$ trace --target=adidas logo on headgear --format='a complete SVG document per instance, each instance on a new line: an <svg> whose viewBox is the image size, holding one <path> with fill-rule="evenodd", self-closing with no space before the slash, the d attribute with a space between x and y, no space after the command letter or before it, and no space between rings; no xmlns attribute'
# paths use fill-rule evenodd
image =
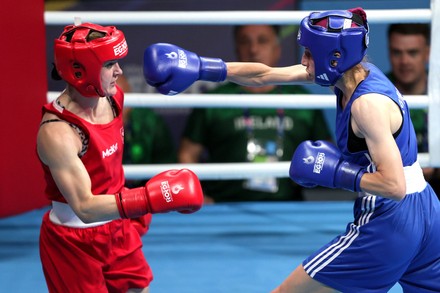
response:
<svg viewBox="0 0 440 293"><path fill-rule="evenodd" d="M326 73L322 73L324 74L319 75L315 78L320 79L324 80L329 81L328 76L327 77Z"/></svg>

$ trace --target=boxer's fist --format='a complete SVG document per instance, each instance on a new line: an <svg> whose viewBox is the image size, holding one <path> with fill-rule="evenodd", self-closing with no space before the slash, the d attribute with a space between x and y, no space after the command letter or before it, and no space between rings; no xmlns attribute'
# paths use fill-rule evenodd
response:
<svg viewBox="0 0 440 293"><path fill-rule="evenodd" d="M146 183L145 187L141 187L122 191L116 195L116 200L121 218L133 218L138 217L147 213L164 213L172 211L177 211L183 213L193 213L200 209L203 203L203 194L199 179L193 172L187 169L180 170L169 170L161 173L153 177Z"/></svg>
<svg viewBox="0 0 440 293"><path fill-rule="evenodd" d="M340 188L352 191L360 191L360 181L362 176L365 172L364 168L356 164L344 160L340 152L335 146L328 142L324 141L304 141L296 149L291 162L289 173L292 180L301 185L307 187L314 187L318 185L331 188Z"/></svg>
<svg viewBox="0 0 440 293"><path fill-rule="evenodd" d="M193 213L200 209L203 203L203 192L199 181L196 175L191 171L187 169L183 169L181 170L171 170L163 172L155 176L148 181L145 187L147 196L149 199L151 213L161 213L171 211L178 211L182 213Z"/></svg>
<svg viewBox="0 0 440 293"><path fill-rule="evenodd" d="M215 58L200 57L196 54L185 50L172 44L162 43L150 45L144 52L143 74L146 81L151 86L156 87L159 92L165 95L175 95L185 90L197 80L203 80L207 81L220 82L225 80L227 72L226 65L221 59Z"/></svg>

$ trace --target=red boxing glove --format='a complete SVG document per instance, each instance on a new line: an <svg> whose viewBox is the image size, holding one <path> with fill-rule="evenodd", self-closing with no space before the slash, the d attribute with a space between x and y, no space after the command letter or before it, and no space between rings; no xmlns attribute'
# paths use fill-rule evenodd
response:
<svg viewBox="0 0 440 293"><path fill-rule="evenodd" d="M124 190L115 195L116 201L121 218L135 218L148 213L164 213L172 211L177 211L181 213L192 213L198 211L201 207L203 203L203 194L199 179L193 172L187 169L180 170L169 170L161 173L153 177L146 183L145 187L141 187L132 189Z"/></svg>

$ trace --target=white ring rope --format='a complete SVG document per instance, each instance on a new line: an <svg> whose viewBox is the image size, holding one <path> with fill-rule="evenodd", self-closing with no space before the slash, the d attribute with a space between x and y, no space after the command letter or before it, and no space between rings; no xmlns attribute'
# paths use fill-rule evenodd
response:
<svg viewBox="0 0 440 293"><path fill-rule="evenodd" d="M109 12L93 11L56 12L50 11L46 11L44 15L46 24L51 25L70 24L74 18L79 16L85 22L95 22L103 24L144 25L221 25L244 24L279 24L283 25L292 24L297 24L312 11L301 11L176 11L154 11L150 12L138 11L131 11L127 12L115 11ZM387 23L399 21L400 22L431 22L431 9L389 9L387 10L366 10L368 17L369 23Z"/></svg>
<svg viewBox="0 0 440 293"><path fill-rule="evenodd" d="M57 12L45 11L44 16L46 25L63 25L70 24L75 17L81 17L83 22L95 22L103 24L144 25L176 25L180 24L203 25L267 24L297 24L311 11L224 11L170 12L166 11L142 12L109 12L93 11ZM335 107L334 95L258 95L258 99L251 95L219 95L185 94L177 96L165 96L157 94L133 93L126 93L125 106L132 107L194 108L199 107L242 107L271 108L275 107L323 109ZM243 179L261 176L288 177L290 162L276 162L272 163L229 163L207 164L168 164L146 165L124 165L125 174L127 179L147 179L165 170L187 168L191 169L202 179L214 179L218 180L233 179ZM429 126L430 153L419 153L418 158L422 167L432 166L440 167L440 149L436 145L440 140L440 96L436 96L440 91L440 84L437 80L438 75L431 74L440 70L440 55L440 40L432 33L431 38L430 75L428 91L428 95L404 97L412 108L428 108L430 113L428 122ZM440 15L440 7L435 7L438 0L431 0L431 9L402 9L366 10L370 24L377 23L404 22L428 22ZM48 92L48 101L52 100L59 96L59 92ZM433 22L432 32L440 25L437 20ZM433 60L436 60L437 69L433 68Z"/></svg>
<svg viewBox="0 0 440 293"><path fill-rule="evenodd" d="M202 108L206 107L219 108L238 108L242 107L263 108L291 108L314 109L330 109L335 108L335 95L305 94L285 94L281 95L273 94L258 94L258 96L250 94L182 94L174 96L165 96L160 94L142 93L126 93L125 98L124 105L128 107L174 108ZM428 95L412 95L405 97L410 107L416 109L423 109L428 107ZM48 101L52 101L59 96L60 92L48 92Z"/></svg>
<svg viewBox="0 0 440 293"><path fill-rule="evenodd" d="M144 165L124 165L124 169L126 178L137 179L143 179L152 177L160 172L172 169L177 169L188 168L197 174L200 179L213 179L217 180L236 179L245 179L260 176L285 177L289 176L288 172L290 164L290 162L265 163L260 163L264 169L256 167L256 163L222 163L200 164L166 164Z"/></svg>
<svg viewBox="0 0 440 293"><path fill-rule="evenodd" d="M290 161L285 161L281 162L261 163L221 163L199 164L167 164L145 165L124 165L125 176L129 179L144 179L149 178L163 171L171 169L177 169L188 168L197 174L200 179L218 180L235 179L247 179L255 177L265 177L269 176L281 178L289 176ZM426 153L418 153L418 160L422 167L429 165L429 155Z"/></svg>

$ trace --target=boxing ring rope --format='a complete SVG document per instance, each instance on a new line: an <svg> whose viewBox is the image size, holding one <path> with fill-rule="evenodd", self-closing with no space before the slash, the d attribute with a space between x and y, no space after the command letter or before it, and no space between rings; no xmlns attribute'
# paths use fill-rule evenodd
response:
<svg viewBox="0 0 440 293"><path fill-rule="evenodd" d="M239 94L217 94L213 95L201 94L182 94L174 96L165 96L160 94L126 93L125 98L124 105L128 107L175 108L203 108L207 107L218 108L237 108L241 107L264 108L275 108L273 107L286 108L319 109L330 109L335 108L335 95L305 94L282 94L284 95L270 94L247 95ZM429 101L427 95L409 95L404 97L412 109L423 109L427 107ZM52 101L59 96L60 92L48 92L48 101ZM313 96L313 100L309 99ZM148 95L147 99L144 97Z"/></svg>
<svg viewBox="0 0 440 293"><path fill-rule="evenodd" d="M148 12L144 11L110 12L93 11L59 12L55 12L49 11L45 12L45 21L47 25L63 25L70 24L74 18L80 16L84 22L96 22L101 24L126 25L227 25L250 24L278 24L282 25L293 24L298 24L304 17L308 15L311 11L300 10L302 11L183 11L158 11ZM429 22L432 17L430 9L387 9L383 10L365 10L368 16L369 23L412 22Z"/></svg>
<svg viewBox="0 0 440 293"><path fill-rule="evenodd" d="M269 24L297 24L311 11L219 11L181 12L87 12L83 11L67 12L58 12L46 11L45 16L46 25L63 25L70 24L75 17L81 17L83 22L94 22L102 24L145 25L176 25L180 24L203 25ZM271 108L275 107L292 108L330 109L335 107L335 99L333 95L258 95L258 97L251 95L230 94L226 95L183 94L176 96L166 96L158 94L126 93L125 105L129 107L193 108L202 107L242 107ZM187 168L192 170L202 179L245 179L260 176L288 177L290 162L275 162L271 163L227 163L205 164L166 164L144 165L124 165L125 174L127 179L144 179L149 178L165 170ZM440 76L440 39L433 32L431 39L431 53L430 57L428 95L414 96L404 96L411 108L428 108L429 114L428 121L429 153L418 153L419 163L424 167L429 166L440 167L440 150L434 142L440 142L440 83L434 78ZM381 10L366 10L370 23L411 22L431 22L432 32L440 30L439 18L433 16L440 16L440 5L435 5L439 0L431 0L431 9L403 9ZM59 92L48 92L48 101L52 100L59 96Z"/></svg>

